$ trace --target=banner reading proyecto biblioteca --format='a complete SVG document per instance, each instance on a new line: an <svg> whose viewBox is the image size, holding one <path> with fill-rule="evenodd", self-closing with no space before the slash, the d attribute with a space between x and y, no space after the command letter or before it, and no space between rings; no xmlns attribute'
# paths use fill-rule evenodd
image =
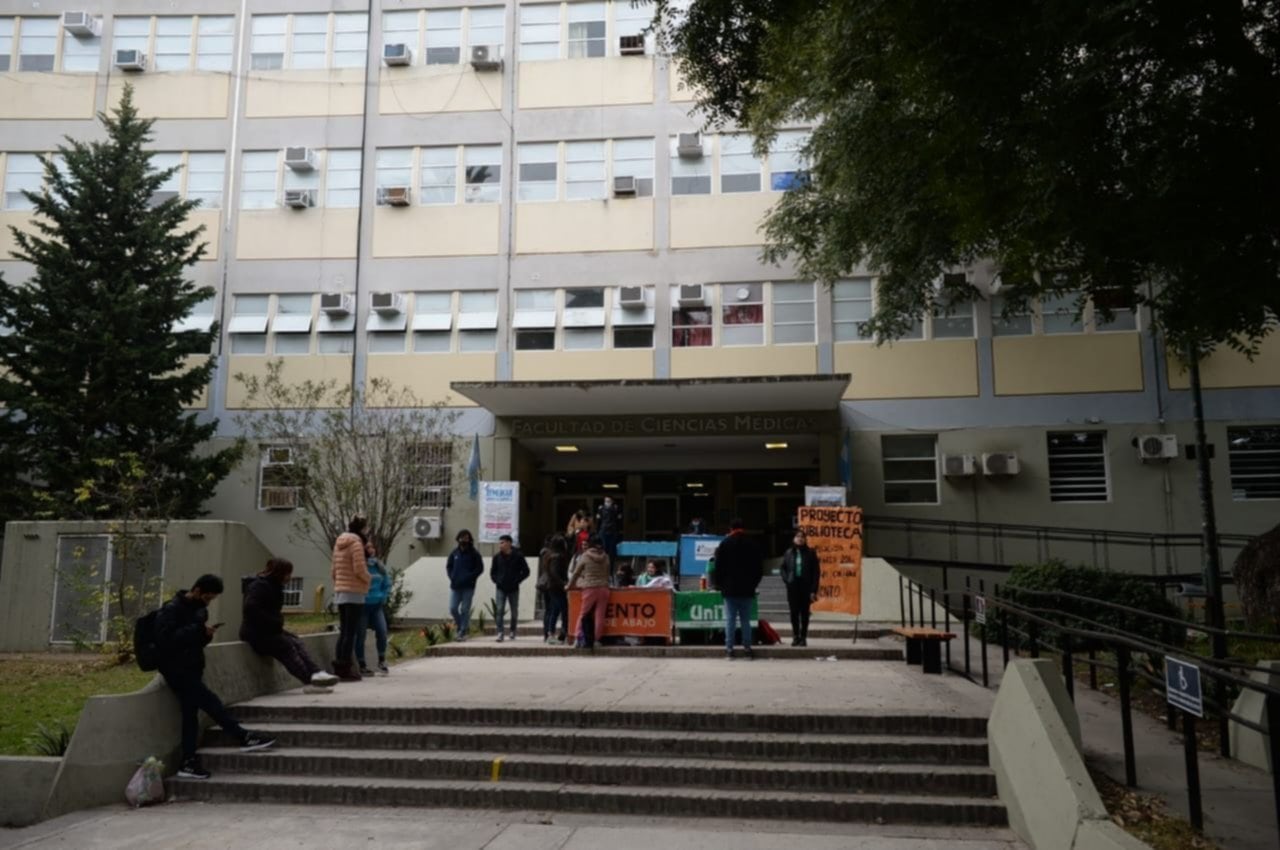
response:
<svg viewBox="0 0 1280 850"><path fill-rule="evenodd" d="M478 543L497 543L501 535L509 535L519 544L519 481L486 481L480 483L479 502L479 526Z"/></svg>
<svg viewBox="0 0 1280 850"><path fill-rule="evenodd" d="M863 538L862 508L856 507L829 507L805 506L798 509L798 528L805 532L809 546L817 552L821 565L820 583L817 602L812 605L812 611L838 612L861 615L862 546Z"/></svg>

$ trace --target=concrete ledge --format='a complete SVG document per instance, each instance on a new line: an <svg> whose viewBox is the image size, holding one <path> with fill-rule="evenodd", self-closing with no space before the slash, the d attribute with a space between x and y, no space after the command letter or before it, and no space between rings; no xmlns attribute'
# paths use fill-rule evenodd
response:
<svg viewBox="0 0 1280 850"><path fill-rule="evenodd" d="M52 786L62 759L57 757L21 756L0 756L0 788L5 789L0 795L0 827L21 827L39 821L41 810Z"/></svg>
<svg viewBox="0 0 1280 850"><path fill-rule="evenodd" d="M1233 720L1229 725L1231 757L1270 773L1273 769L1270 756L1269 742L1263 734L1243 726ZM1252 690L1244 690L1232 705L1232 713L1268 728L1265 694ZM1249 675L1253 681L1273 687L1280 687L1280 660L1264 660L1258 662L1258 668Z"/></svg>
<svg viewBox="0 0 1280 850"><path fill-rule="evenodd" d="M153 755L163 760L169 773L177 769L181 729L178 702L161 677L156 676L145 688L130 694L92 697L87 701L43 806L42 818L51 818L71 811L122 801L126 784L141 761ZM298 683L275 660L258 656L247 644L239 642L211 644L206 650L205 682L227 705L297 687ZM319 665L327 666L338 634L325 633L302 638Z"/></svg>
<svg viewBox="0 0 1280 850"><path fill-rule="evenodd" d="M1126 834L1112 823L1080 755L1079 721L1055 664L1048 660L1016 660L1007 667L989 720L990 764L996 776L1000 799L1007 805L1010 827L1035 850L1095 850L1099 848L1142 848L1148 846Z"/></svg>

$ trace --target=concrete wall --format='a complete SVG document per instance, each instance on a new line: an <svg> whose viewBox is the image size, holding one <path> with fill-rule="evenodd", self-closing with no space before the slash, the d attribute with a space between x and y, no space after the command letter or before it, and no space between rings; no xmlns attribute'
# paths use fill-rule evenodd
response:
<svg viewBox="0 0 1280 850"><path fill-rule="evenodd" d="M51 789L62 760L56 757L0 756L0 787L5 791L0 796L0 827L22 827L38 821L46 799Z"/></svg>
<svg viewBox="0 0 1280 850"><path fill-rule="evenodd" d="M1229 724L1231 757L1270 773L1274 773L1268 737L1264 734L1247 728L1233 720ZM1266 695L1252 690L1243 690L1232 706L1232 714L1250 720L1266 729L1270 726L1266 707ZM1259 669L1250 673L1250 678L1259 684L1280 687L1280 660L1264 660L1257 663Z"/></svg>
<svg viewBox="0 0 1280 850"><path fill-rule="evenodd" d="M450 589L445 569L446 557L420 557L406 568L404 586L413 593L413 599L399 612L402 619L444 621L450 619L449 609ZM486 573L478 580L473 601L472 622L478 614L484 610L487 627L494 623L488 612L489 602L494 599L494 587L487 574L492 555L484 554ZM520 619L532 618L537 595L535 584L537 565L536 554L526 553L531 572L531 578L522 584L518 607ZM483 545L479 548L482 553L495 547Z"/></svg>

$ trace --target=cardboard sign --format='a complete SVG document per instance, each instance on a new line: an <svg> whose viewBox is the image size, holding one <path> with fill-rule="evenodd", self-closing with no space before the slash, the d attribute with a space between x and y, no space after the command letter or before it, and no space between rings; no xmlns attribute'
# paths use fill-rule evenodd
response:
<svg viewBox="0 0 1280 850"><path fill-rule="evenodd" d="M862 509L858 507L828 507L807 506L798 508L797 527L805 532L809 546L817 552L821 566L820 582L817 602L813 604L812 610L860 615L861 611L862 553Z"/></svg>
<svg viewBox="0 0 1280 850"><path fill-rule="evenodd" d="M615 636L671 638L673 592L667 589L615 588L610 591L606 612L604 635L596 634L596 638ZM569 591L569 621L571 634L576 632L578 619L582 604L582 591Z"/></svg>

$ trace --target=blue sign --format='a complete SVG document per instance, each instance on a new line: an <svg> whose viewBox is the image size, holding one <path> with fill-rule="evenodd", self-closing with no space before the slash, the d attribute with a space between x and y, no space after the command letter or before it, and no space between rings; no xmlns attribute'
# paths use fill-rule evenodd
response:
<svg viewBox="0 0 1280 850"><path fill-rule="evenodd" d="M1200 669L1194 664L1166 656L1165 663L1166 701L1175 707L1194 715L1203 718L1203 696Z"/></svg>
<svg viewBox="0 0 1280 850"><path fill-rule="evenodd" d="M708 560L713 557L717 547L724 538L718 535L681 535L679 543L679 575L697 577L704 574Z"/></svg>

